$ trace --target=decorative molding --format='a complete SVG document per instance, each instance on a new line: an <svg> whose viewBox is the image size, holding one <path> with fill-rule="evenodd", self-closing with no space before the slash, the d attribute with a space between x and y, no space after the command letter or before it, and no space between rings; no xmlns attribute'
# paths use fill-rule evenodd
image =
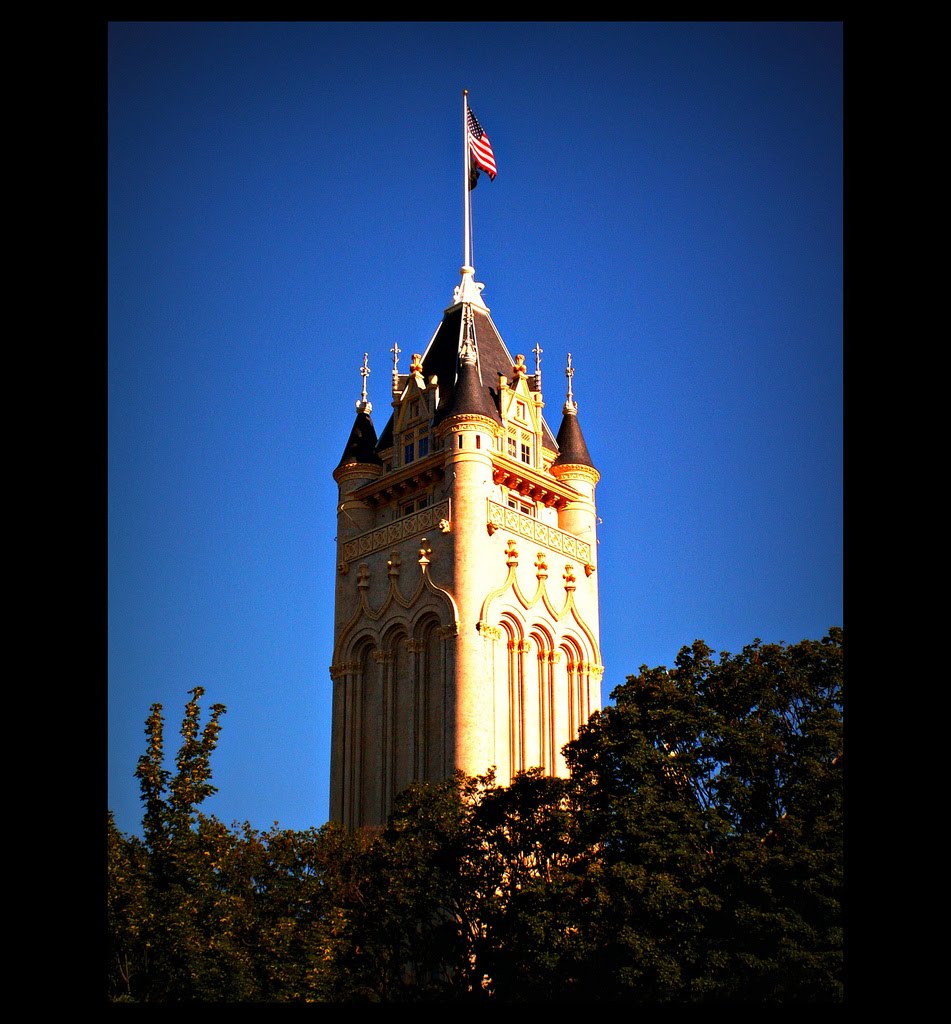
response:
<svg viewBox="0 0 951 1024"><path fill-rule="evenodd" d="M591 545L566 532L541 522L535 518L504 506L488 498L488 523L490 527L501 528L515 532L520 536L540 544L554 551L574 558L583 563L592 564Z"/></svg>
<svg viewBox="0 0 951 1024"><path fill-rule="evenodd" d="M384 526L367 532L343 544L343 558L349 561L375 552L436 527L442 519L449 520L450 510L449 500L444 500L427 508L403 517Z"/></svg>
<svg viewBox="0 0 951 1024"><path fill-rule="evenodd" d="M596 566L589 563L584 565L584 569L586 577L590 577L596 570Z"/></svg>
<svg viewBox="0 0 951 1024"><path fill-rule="evenodd" d="M337 681L349 674L354 674L360 672L361 666L359 662L347 662L329 666L330 674L332 681Z"/></svg>
<svg viewBox="0 0 951 1024"><path fill-rule="evenodd" d="M454 621L448 624L437 627L436 634L443 639L455 637L459 634L459 621Z"/></svg>
<svg viewBox="0 0 951 1024"><path fill-rule="evenodd" d="M480 620L476 627L478 632L485 637L492 640L499 640L503 637L501 628L492 625L487 622Z"/></svg>
<svg viewBox="0 0 951 1024"><path fill-rule="evenodd" d="M408 638L406 641L406 647L408 651L416 653L426 650L426 644L425 640L413 638Z"/></svg>
<svg viewBox="0 0 951 1024"><path fill-rule="evenodd" d="M509 539L506 543L506 564L511 567L516 567L518 564L519 554L517 548L515 539Z"/></svg>
<svg viewBox="0 0 951 1024"><path fill-rule="evenodd" d="M382 664L392 662L393 658L393 654L392 650L384 649L377 649L371 652L371 655L375 661Z"/></svg>
<svg viewBox="0 0 951 1024"><path fill-rule="evenodd" d="M343 575L347 575L349 571L349 563L345 561L342 561L337 563L337 570L339 574Z"/></svg>

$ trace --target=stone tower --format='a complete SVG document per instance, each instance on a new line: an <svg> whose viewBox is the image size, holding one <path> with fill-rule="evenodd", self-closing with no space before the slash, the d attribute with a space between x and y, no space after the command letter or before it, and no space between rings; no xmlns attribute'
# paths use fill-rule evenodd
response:
<svg viewBox="0 0 951 1024"><path fill-rule="evenodd" d="M567 355L567 398L556 438L544 420L539 345L535 345L535 374L528 374L522 354L513 359L496 329L471 266L464 266L453 300L423 354L413 354L407 374L398 372L399 346L393 345L392 414L377 437L367 395L367 356L363 366L363 391L349 438L334 475L338 490L331 790L330 817L351 827L384 824L396 794L414 780L438 780L459 769L474 776L495 767L497 780L506 785L517 771L537 766L556 776L566 771L561 749L601 703L595 488L599 478L582 435L573 394L571 356Z"/></svg>

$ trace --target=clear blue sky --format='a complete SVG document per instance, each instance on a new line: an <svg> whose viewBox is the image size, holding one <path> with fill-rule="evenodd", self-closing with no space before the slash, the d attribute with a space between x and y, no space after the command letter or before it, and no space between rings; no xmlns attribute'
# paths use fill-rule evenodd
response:
<svg viewBox="0 0 951 1024"><path fill-rule="evenodd" d="M602 478L598 489L603 697L642 665L671 664L680 647L700 637L716 649L735 651L753 639L794 642L842 623L842 27L835 23L377 23L112 23L108 48L109 472L109 801L122 831L138 831L141 814L134 772L150 703L165 704L172 756L187 690L198 683L228 708L213 771L220 792L205 807L223 819L303 829L327 820L336 485L331 476L352 424L363 351L370 356L369 390L378 431L388 414L389 347L421 352L449 303L462 259L461 92L464 88L494 147L499 173L473 193L475 266L495 322L513 353L541 344L549 424L559 427L566 352L572 352L580 420Z"/></svg>

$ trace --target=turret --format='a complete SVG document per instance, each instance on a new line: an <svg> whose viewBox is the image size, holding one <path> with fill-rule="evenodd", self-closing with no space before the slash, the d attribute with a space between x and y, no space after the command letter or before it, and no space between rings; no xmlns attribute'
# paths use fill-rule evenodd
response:
<svg viewBox="0 0 951 1024"><path fill-rule="evenodd" d="M376 451L377 437L371 418L372 406L367 397L368 354L364 352L364 361L360 371L363 381L361 398L356 403L356 417L341 458L333 473L334 478L338 484L337 527L338 551L345 541L371 528L373 524L373 512L365 503L351 498L353 492L381 475L383 471L383 464Z"/></svg>
<svg viewBox="0 0 951 1024"><path fill-rule="evenodd" d="M577 415L578 407L573 397L572 380L574 373L571 354L568 353L566 375L568 382L566 402L563 407L563 419L557 435L559 454L552 464L550 471L557 479L570 483L580 497L568 502L559 512L558 521L559 527L590 543L592 551L592 564L596 566L596 526L595 487L600 477L588 451Z"/></svg>

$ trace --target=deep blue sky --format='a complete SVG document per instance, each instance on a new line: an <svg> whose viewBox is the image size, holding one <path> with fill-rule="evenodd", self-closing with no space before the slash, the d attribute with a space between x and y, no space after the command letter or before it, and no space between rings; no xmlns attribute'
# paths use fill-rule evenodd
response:
<svg viewBox="0 0 951 1024"><path fill-rule="evenodd" d="M492 140L499 173L473 193L476 277L508 348L527 354L540 341L549 424L559 427L566 352L572 351L580 422L602 478L598 489L603 697L641 665L671 664L680 647L700 637L716 649L735 651L753 639L794 642L842 623L842 27L835 23L392 23L112 23L108 50L109 468L109 802L123 831L137 831L141 814L134 771L151 702L165 704L171 756L188 689L197 684L228 707L213 770L220 792L205 807L223 819L299 829L327 818L336 486L331 476L352 423L363 351L369 352L377 429L388 414L389 347L422 352L449 303L462 259L461 89Z"/></svg>

